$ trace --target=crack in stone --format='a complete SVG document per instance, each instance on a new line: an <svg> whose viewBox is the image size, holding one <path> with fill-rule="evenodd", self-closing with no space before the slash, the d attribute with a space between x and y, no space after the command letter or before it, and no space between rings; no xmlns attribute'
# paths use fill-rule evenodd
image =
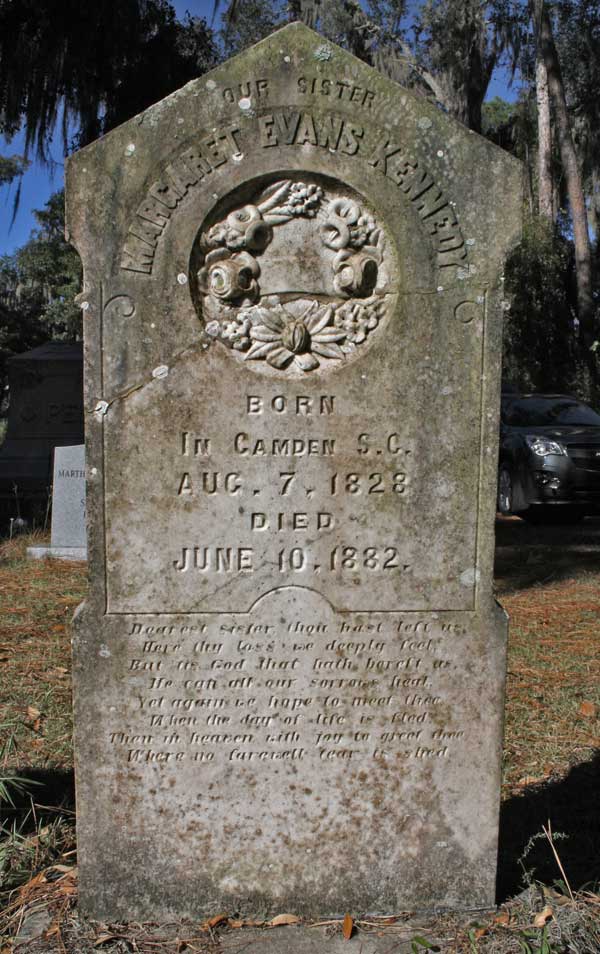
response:
<svg viewBox="0 0 600 954"><path fill-rule="evenodd" d="M149 379L133 385L124 391L117 394L109 400L99 398L93 409L87 413L93 413L98 420L102 420L106 415L111 407L118 402L125 400L133 394L144 389L158 380L165 380L183 359L191 354L196 350L201 354L207 351L209 346L203 339L199 345L195 344L178 352L173 356L172 363L168 365L160 365L153 369Z"/></svg>

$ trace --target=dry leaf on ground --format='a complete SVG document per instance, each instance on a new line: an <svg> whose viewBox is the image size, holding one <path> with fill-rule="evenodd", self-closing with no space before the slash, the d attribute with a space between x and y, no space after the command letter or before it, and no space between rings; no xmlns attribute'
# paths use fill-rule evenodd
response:
<svg viewBox="0 0 600 954"><path fill-rule="evenodd" d="M295 924L299 923L301 919L297 915L286 913L284 913L276 916L269 922L271 926L277 926Z"/></svg>
<svg viewBox="0 0 600 954"><path fill-rule="evenodd" d="M342 927L342 933L345 940L349 940L352 934L354 924L353 919L350 914L346 914L343 920Z"/></svg>
<svg viewBox="0 0 600 954"><path fill-rule="evenodd" d="M229 917L227 913L222 913L217 915L216 915L204 922L201 926L201 930L206 931L210 930L215 927L224 922L224 921L228 921Z"/></svg>
<svg viewBox="0 0 600 954"><path fill-rule="evenodd" d="M228 927L232 929L237 929L247 927L265 927L267 924L267 922L260 920L243 920L233 919L229 918L227 922Z"/></svg>
<svg viewBox="0 0 600 954"><path fill-rule="evenodd" d="M546 923L553 915L553 910L550 905L546 905L542 911L536 916L533 923L536 928L540 928L544 927Z"/></svg>

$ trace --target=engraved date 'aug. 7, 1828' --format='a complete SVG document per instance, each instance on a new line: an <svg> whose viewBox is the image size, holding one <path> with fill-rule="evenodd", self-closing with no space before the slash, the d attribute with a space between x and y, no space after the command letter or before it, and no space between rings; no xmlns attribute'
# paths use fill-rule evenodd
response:
<svg viewBox="0 0 600 954"><path fill-rule="evenodd" d="M184 466L174 477L174 491L185 506L196 500L202 510L215 496L231 506L227 537L237 523L236 544L205 545L201 539L184 541L170 565L178 573L252 574L269 549L269 561L279 574L347 574L361 572L367 577L375 573L407 573L410 569L394 539L385 539L385 523L361 546L357 546L344 517L377 512L378 504L387 497L394 506L403 506L410 493L411 448L398 432L388 429L377 433L359 432L350 448L342 446L339 439L284 436L268 439L252 435L253 424L267 414L277 417L328 417L336 413L339 398L331 394L317 397L249 394L244 400L248 428L215 438L185 430L180 434L179 456ZM255 469L265 457L283 458L270 482L267 508L260 504ZM336 455L343 455L343 463L336 464ZM219 467L221 454L226 463Z"/></svg>

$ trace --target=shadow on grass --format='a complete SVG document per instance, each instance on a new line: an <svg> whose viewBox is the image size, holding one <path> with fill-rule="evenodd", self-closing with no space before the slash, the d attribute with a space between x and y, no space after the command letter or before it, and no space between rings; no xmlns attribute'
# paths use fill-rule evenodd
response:
<svg viewBox="0 0 600 954"><path fill-rule="evenodd" d="M25 782L24 790L20 792L10 791L14 806L3 804L0 808L0 825L11 828L14 823L23 835L31 834L43 821L50 821L61 813L75 813L75 795L74 776L72 771L52 769L23 768L15 770L15 775ZM32 801L36 811L32 810Z"/></svg>
<svg viewBox="0 0 600 954"><path fill-rule="evenodd" d="M600 752L592 760L574 766L565 778L525 789L522 793L506 800L501 806L497 902L502 903L517 894L525 885L525 870L532 879L551 885L562 877L549 844L542 831L549 821L556 839L555 844L572 891L600 882ZM73 772L27 768L17 774L37 783L28 790L35 803L38 825L43 817L49 820L60 811L75 812L75 796ZM29 793L15 800L15 809L4 813L3 823L22 822L26 830L35 826Z"/></svg>
<svg viewBox="0 0 600 954"><path fill-rule="evenodd" d="M548 820L555 837L555 845L567 878L573 891L600 882L600 752L592 760L573 767L565 778L527 789L505 801L501 809L497 901L502 903L517 893L525 883L524 870L533 879L548 885L563 878L542 827L548 827Z"/></svg>
<svg viewBox="0 0 600 954"><path fill-rule="evenodd" d="M579 523L564 526L534 525L515 517L496 519L495 581L499 595L508 594L520 589L542 583L567 579L585 572L600 572L600 517L588 518Z"/></svg>

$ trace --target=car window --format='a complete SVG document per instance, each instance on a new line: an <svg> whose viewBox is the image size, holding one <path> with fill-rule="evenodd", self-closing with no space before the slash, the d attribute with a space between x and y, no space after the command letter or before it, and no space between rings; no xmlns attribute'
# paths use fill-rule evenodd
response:
<svg viewBox="0 0 600 954"><path fill-rule="evenodd" d="M536 398L532 397L517 400L505 406L502 417L505 423L511 426L520 427L561 425L600 426L600 415L587 406L569 398Z"/></svg>

